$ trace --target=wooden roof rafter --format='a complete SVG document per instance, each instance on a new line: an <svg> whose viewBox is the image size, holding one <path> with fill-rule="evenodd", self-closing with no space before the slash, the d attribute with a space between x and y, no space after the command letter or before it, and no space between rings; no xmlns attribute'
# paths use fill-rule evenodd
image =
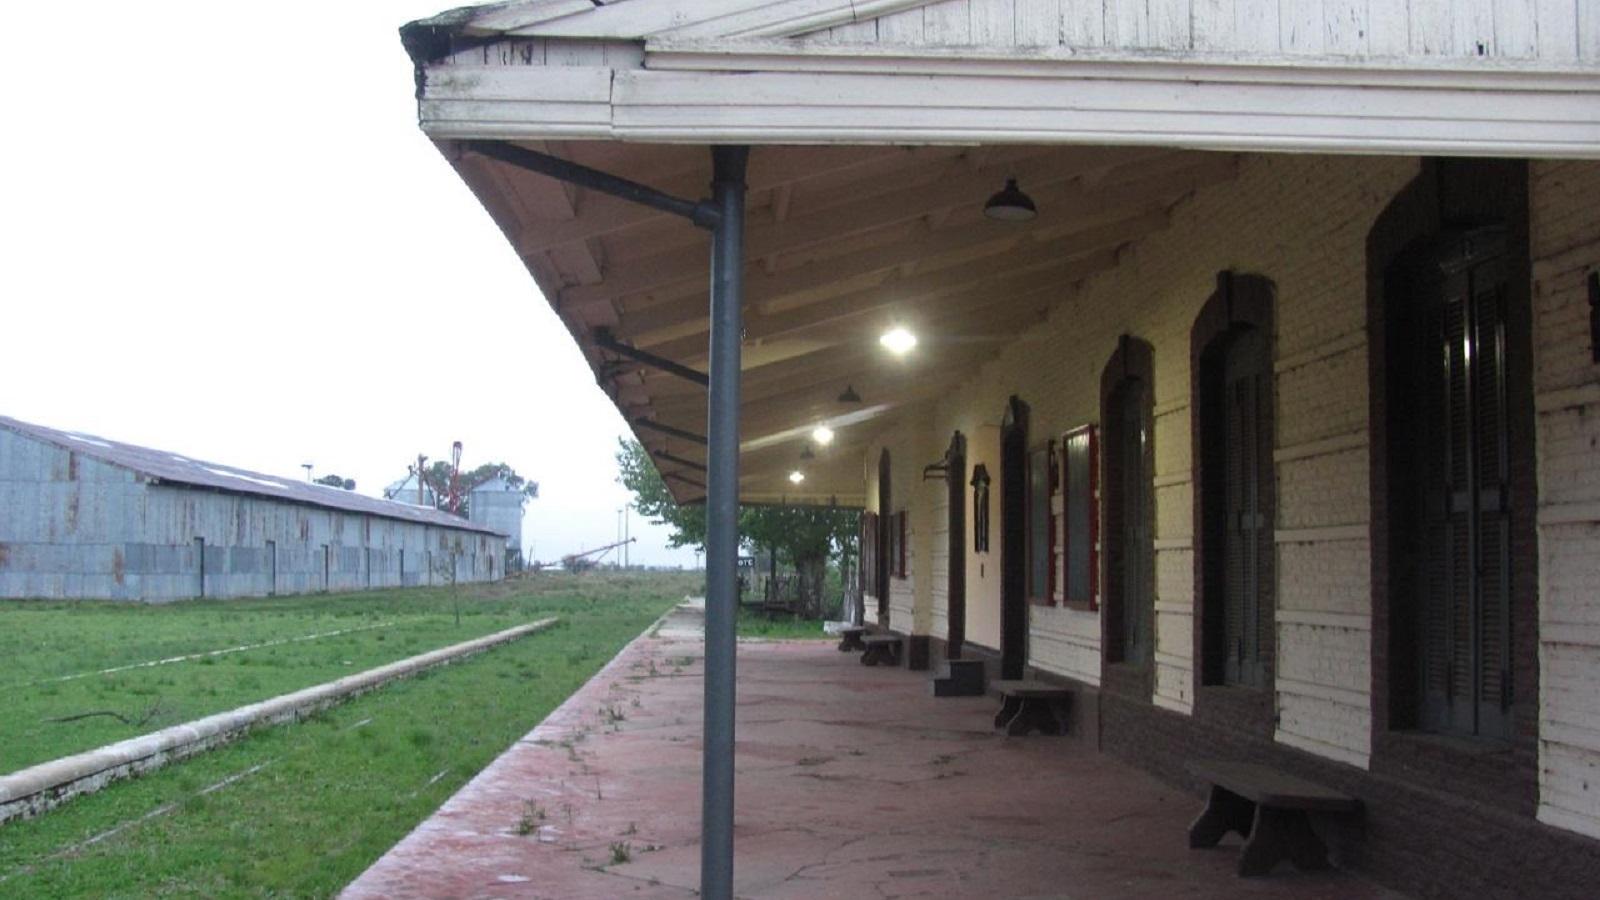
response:
<svg viewBox="0 0 1600 900"><path fill-rule="evenodd" d="M872 416L841 429L827 460L807 460L810 488L829 496L858 496L860 471L836 459L906 414L945 395L1054 307L1074 295L1077 283L1114 267L1124 247L1166 227L1173 206L1196 189L1228 180L1237 173L1237 157L1157 148L1007 146L995 148L757 148L752 159L752 220L747 230L746 303L741 426L749 451L742 454L742 490L754 497L791 487L783 480L807 444L809 424L851 412L836 400L847 385L864 392ZM553 305L586 352L602 386L630 420L650 420L677 432L671 435L639 429L678 494L694 491L695 469L670 461L704 459L682 435L704 431L706 408L702 387L637 360L644 354L704 372L706 366L705 236L654 211L625 210L601 193L526 183L542 177L493 162L457 160L476 190L505 195L495 216L504 231L534 251L523 258L543 286L557 285ZM604 164L619 175L688 197L703 189L703 167L682 147L545 142L546 152ZM1014 173L1042 210L1038 220L1021 226L984 219L981 204ZM891 321L913 326L923 342L909 359L890 359L875 340ZM625 360L594 337L597 329L609 329L636 359Z"/></svg>

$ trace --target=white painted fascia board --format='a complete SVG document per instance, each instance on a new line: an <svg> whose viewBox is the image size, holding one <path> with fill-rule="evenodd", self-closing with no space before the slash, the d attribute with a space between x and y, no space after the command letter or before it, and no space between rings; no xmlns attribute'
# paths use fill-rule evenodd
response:
<svg viewBox="0 0 1600 900"><path fill-rule="evenodd" d="M1052 57L1000 59L927 54L848 55L708 52L703 43L680 51L651 43L643 69L429 66L420 110L423 130L433 138L586 138L659 142L980 144L1001 143L1148 145L1222 150L1600 158L1600 71L1515 67L1403 67L1217 62L1189 57Z"/></svg>
<svg viewBox="0 0 1600 900"><path fill-rule="evenodd" d="M610 139L614 137L612 94L613 69L602 67L494 66L439 65L427 67L423 93L419 103L419 120L425 133L435 138L529 139L534 130L544 139Z"/></svg>

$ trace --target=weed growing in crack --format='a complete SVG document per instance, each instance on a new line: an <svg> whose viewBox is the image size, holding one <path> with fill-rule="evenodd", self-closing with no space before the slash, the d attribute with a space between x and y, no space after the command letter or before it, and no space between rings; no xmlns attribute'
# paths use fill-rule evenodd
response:
<svg viewBox="0 0 1600 900"><path fill-rule="evenodd" d="M620 834L623 836L632 836L638 833L636 822L630 822L627 828Z"/></svg>
<svg viewBox="0 0 1600 900"><path fill-rule="evenodd" d="M524 809L516 827L516 833L525 836L536 831L540 823L546 819L546 812L542 806L536 802L531 800L524 803Z"/></svg>
<svg viewBox="0 0 1600 900"><path fill-rule="evenodd" d="M632 859L632 848L630 843L625 841L610 843L610 863L614 865L626 863Z"/></svg>
<svg viewBox="0 0 1600 900"><path fill-rule="evenodd" d="M600 714L603 721L610 726L626 720L626 714L618 707L614 705L608 705L600 708Z"/></svg>

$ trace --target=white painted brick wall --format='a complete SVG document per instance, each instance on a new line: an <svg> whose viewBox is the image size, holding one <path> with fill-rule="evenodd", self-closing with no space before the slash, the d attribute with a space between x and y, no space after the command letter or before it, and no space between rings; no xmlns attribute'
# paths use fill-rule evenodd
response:
<svg viewBox="0 0 1600 900"><path fill-rule="evenodd" d="M1535 378L1540 519L1540 792L1538 816L1541 821L1600 839L1600 668L1600 448L1600 368L1590 358L1586 275L1600 266L1600 164L1589 162L1539 162L1532 165L1531 241L1533 246Z"/></svg>
<svg viewBox="0 0 1600 900"><path fill-rule="evenodd" d="M1284 542L1277 545L1278 561L1281 570L1292 575L1279 579L1278 609L1284 612L1314 611L1355 616L1370 616L1370 576L1371 566L1370 543L1364 540Z"/></svg>
<svg viewBox="0 0 1600 900"><path fill-rule="evenodd" d="M1155 349L1157 520L1157 704L1186 712L1192 705L1192 582L1189 330L1220 268L1264 274L1279 287L1274 351L1277 382L1278 530L1329 529L1323 536L1292 535L1278 548L1279 603L1292 620L1279 629L1281 742L1361 766L1370 750L1370 563L1362 530L1368 523L1365 239L1375 215L1419 169L1415 159L1280 155L1248 158L1235 183L1201 190L1173 212L1172 228L1125 249L1116 269L1064 290L1044 320L921 418L923 437L892 436L897 498L909 497L903 480L937 457L952 430L994 429L1012 392L1031 404L1034 443L1098 417L1099 370L1124 331L1150 341ZM1600 647L1595 601L1600 497L1600 384L1588 356L1583 274L1600 262L1600 167L1593 163L1536 163L1534 169L1535 309L1542 573L1546 669L1540 708L1553 726L1558 716L1594 723L1593 711L1561 693L1600 682L1600 658L1554 647ZM1561 722L1563 737L1544 740L1540 818L1600 835L1600 800L1571 773L1596 766L1600 750L1569 736L1580 724ZM1034 665L1080 678L1098 670L1098 629L1061 610L1034 610ZM934 590L933 503L929 498L913 512L913 568L930 576L910 588L913 619L942 632L943 596ZM874 498L877 447L862 462ZM983 604L985 584L968 601Z"/></svg>

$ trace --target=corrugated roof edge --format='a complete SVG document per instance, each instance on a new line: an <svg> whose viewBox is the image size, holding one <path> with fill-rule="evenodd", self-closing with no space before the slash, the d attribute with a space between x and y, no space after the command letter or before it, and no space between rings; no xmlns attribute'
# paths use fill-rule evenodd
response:
<svg viewBox="0 0 1600 900"><path fill-rule="evenodd" d="M249 471L221 464L192 459L179 454L109 440L97 436L59 430L0 415L0 426L15 433L165 482L262 497L328 509L506 537L505 533L448 513L369 496L326 486Z"/></svg>

